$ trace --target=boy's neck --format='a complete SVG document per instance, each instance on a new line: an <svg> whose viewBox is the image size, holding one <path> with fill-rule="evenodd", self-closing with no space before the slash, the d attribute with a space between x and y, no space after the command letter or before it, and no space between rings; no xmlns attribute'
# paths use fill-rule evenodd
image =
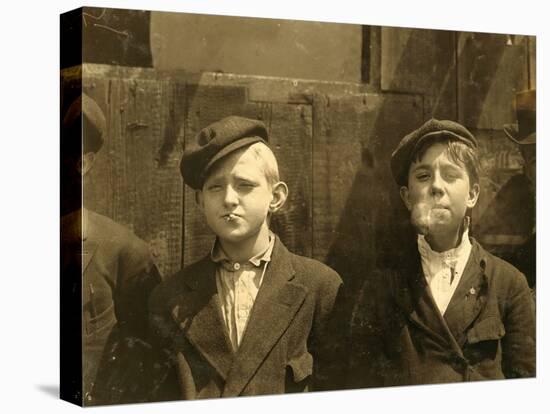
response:
<svg viewBox="0 0 550 414"><path fill-rule="evenodd" d="M244 262L264 251L268 248L269 242L269 228L265 225L254 237L234 243L218 238L222 248L226 255L234 262Z"/></svg>

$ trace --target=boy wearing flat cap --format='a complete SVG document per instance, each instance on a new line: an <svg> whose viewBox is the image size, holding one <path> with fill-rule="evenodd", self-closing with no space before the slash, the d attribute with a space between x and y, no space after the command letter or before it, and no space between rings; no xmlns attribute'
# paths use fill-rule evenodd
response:
<svg viewBox="0 0 550 414"><path fill-rule="evenodd" d="M317 357L323 338L323 331L342 281L333 270L314 260L292 254L269 228L270 217L280 209L286 201L288 192L286 184L280 181L276 158L267 144L268 134L262 122L232 115L210 125L198 133L194 142L185 150L181 163L181 170L185 183L196 191L196 200L209 226L217 237L211 251L201 260L183 269L155 289L150 300L152 334L172 365L155 399L195 399L308 391L313 385L318 363Z"/></svg>
<svg viewBox="0 0 550 414"><path fill-rule="evenodd" d="M394 269L381 270L363 287L353 326L352 365L355 371L349 375L355 386L376 386L439 383L535 376L535 319L532 297L524 276L514 267L489 253L469 235L469 212L476 204L480 192L477 141L469 131L458 123L431 119L418 129L403 138L391 156L391 170L416 233L415 248L407 252Z"/></svg>

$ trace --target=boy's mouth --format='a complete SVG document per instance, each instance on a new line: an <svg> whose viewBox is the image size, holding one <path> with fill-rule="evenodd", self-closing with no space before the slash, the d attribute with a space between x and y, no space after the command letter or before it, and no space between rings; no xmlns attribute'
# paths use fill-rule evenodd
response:
<svg viewBox="0 0 550 414"><path fill-rule="evenodd" d="M450 210L448 206L441 204L430 205L426 203L418 203L413 208L411 212L411 220L413 225L419 234L428 235L434 225L438 222L447 218Z"/></svg>
<svg viewBox="0 0 550 414"><path fill-rule="evenodd" d="M222 215L222 219L228 222L229 222L238 218L239 216L237 214L231 213L226 214Z"/></svg>

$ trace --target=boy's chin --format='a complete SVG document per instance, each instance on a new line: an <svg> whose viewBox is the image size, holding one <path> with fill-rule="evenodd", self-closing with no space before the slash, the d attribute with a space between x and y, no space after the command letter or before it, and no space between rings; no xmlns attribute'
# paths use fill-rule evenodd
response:
<svg viewBox="0 0 550 414"><path fill-rule="evenodd" d="M425 236L438 234L442 235L455 233L459 225L452 220L449 213L444 213L440 214L433 214L428 218L422 219L411 217L411 222L417 233Z"/></svg>
<svg viewBox="0 0 550 414"><path fill-rule="evenodd" d="M244 243L258 236L257 232L241 229L235 229L232 231L228 231L218 232L217 235L220 240L228 243L235 244Z"/></svg>
<svg viewBox="0 0 550 414"><path fill-rule="evenodd" d="M241 242L247 239L247 235L239 232L219 232L217 235L220 240L233 244Z"/></svg>

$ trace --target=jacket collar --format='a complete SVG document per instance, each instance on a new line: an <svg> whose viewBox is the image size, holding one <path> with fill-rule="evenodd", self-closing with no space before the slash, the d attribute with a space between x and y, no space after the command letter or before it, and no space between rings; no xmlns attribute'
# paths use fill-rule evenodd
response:
<svg viewBox="0 0 550 414"><path fill-rule="evenodd" d="M422 270L419 254L417 250L410 259L406 261L400 271L395 274L396 279L393 284L392 296L409 320L426 333L441 341L455 343L462 346L465 340L465 331L481 311L486 301L487 282L485 272L486 255L479 245L474 239L470 239L472 245L472 249L461 279L444 315L441 315L431 295Z"/></svg>

